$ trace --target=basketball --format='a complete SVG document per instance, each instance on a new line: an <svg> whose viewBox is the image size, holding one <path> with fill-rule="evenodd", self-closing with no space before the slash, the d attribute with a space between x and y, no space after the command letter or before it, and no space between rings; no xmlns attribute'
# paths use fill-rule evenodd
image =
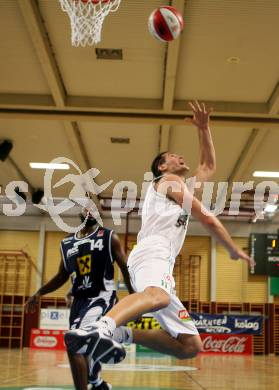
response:
<svg viewBox="0 0 279 390"><path fill-rule="evenodd" d="M149 18L148 27L149 25L149 30L152 36L161 41L166 42L171 41L177 38L180 34L184 27L184 22L181 13L177 11L174 7L168 6L162 6L152 12Z"/></svg>

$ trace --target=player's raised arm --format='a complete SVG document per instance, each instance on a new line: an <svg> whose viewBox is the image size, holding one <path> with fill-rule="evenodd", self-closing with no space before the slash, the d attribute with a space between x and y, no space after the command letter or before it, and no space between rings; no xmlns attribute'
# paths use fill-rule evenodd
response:
<svg viewBox="0 0 279 390"><path fill-rule="evenodd" d="M127 266L126 257L125 253L120 242L119 238L117 234L113 232L112 235L111 246L113 259L115 260L119 267L123 276L124 281L128 290L130 294L134 292L134 291L131 285L130 278Z"/></svg>
<svg viewBox="0 0 279 390"><path fill-rule="evenodd" d="M197 101L191 102L189 104L193 112L193 117L190 122L197 127L198 131L199 140L200 148L200 153L199 164L196 170L193 174L196 178L196 182L203 182L208 180L215 173L216 167L216 159L215 150L211 134L210 127L210 116L212 109L207 109L204 103L200 103Z"/></svg>
<svg viewBox="0 0 279 390"><path fill-rule="evenodd" d="M228 232L219 220L211 213L203 208L202 203L190 193L182 179L176 175L167 175L158 187L158 191L167 195L171 199L181 206L188 214L192 214L196 219L200 221L203 225L217 241L221 243L229 253L231 258L235 260L239 259L243 259L251 266L255 265L254 261L242 250L236 246Z"/></svg>
<svg viewBox="0 0 279 390"><path fill-rule="evenodd" d="M52 292L56 290L66 283L65 282L69 279L69 274L65 269L63 261L61 260L57 274L48 282L44 285L33 295L28 299L25 305L25 309L26 313L31 312L31 313L35 311L35 307L39 302L39 300L41 296Z"/></svg>

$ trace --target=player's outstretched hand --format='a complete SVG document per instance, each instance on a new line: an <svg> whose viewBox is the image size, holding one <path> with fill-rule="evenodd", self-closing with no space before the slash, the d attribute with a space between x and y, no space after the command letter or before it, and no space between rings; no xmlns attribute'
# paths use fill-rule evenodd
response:
<svg viewBox="0 0 279 390"><path fill-rule="evenodd" d="M240 248L236 248L236 250L235 250L230 254L231 258L231 259L236 260L241 259L247 262L250 267L254 267L256 264L254 260L241 249Z"/></svg>
<svg viewBox="0 0 279 390"><path fill-rule="evenodd" d="M37 294L34 294L26 301L25 306L25 312L28 313L34 313L36 309L36 306L39 304L40 298Z"/></svg>
<svg viewBox="0 0 279 390"><path fill-rule="evenodd" d="M209 119L210 115L213 110L212 108L207 109L204 103L200 103L197 101L193 101L195 102L190 102L188 103L193 112L193 118L189 121L201 130L208 129L209 125Z"/></svg>

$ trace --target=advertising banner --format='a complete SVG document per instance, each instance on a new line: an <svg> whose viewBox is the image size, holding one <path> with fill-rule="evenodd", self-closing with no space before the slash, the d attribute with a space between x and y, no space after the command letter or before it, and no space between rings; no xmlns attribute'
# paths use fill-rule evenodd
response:
<svg viewBox="0 0 279 390"><path fill-rule="evenodd" d="M64 334L65 332L61 330L54 330L36 329L32 329L31 333L30 344L30 348L35 349L58 350L65 350L64 338Z"/></svg>
<svg viewBox="0 0 279 390"><path fill-rule="evenodd" d="M258 335L262 334L263 322L263 316L233 315L223 315L221 314L215 315L199 313L191 313L190 315L200 333L229 334L245 334ZM154 317L150 313L148 316L144 316L136 321L130 321L127 325L132 328L141 329L159 329L160 325ZM179 311L178 315L181 319L183 313Z"/></svg>
<svg viewBox="0 0 279 390"><path fill-rule="evenodd" d="M199 313L191 313L191 317L200 333L207 333L230 334L245 334L258 335L262 334L263 320L262 316L236 315L227 315L217 314L215 315Z"/></svg>
<svg viewBox="0 0 279 390"><path fill-rule="evenodd" d="M39 325L40 329L65 330L69 329L69 309L41 309L40 314L40 321Z"/></svg>
<svg viewBox="0 0 279 390"><path fill-rule="evenodd" d="M252 353L253 345L252 341L253 337L250 335L239 335L217 334L201 334L202 343L203 345L201 353L212 353L216 354L237 355L251 355Z"/></svg>

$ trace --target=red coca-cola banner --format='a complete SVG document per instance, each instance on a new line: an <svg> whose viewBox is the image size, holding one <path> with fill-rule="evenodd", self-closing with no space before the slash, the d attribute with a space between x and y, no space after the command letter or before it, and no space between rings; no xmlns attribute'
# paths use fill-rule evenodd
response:
<svg viewBox="0 0 279 390"><path fill-rule="evenodd" d="M59 330L54 330L36 329L32 329L31 333L30 344L30 348L35 349L59 350L65 350L64 337L64 335L65 331Z"/></svg>
<svg viewBox="0 0 279 390"><path fill-rule="evenodd" d="M226 354L241 355L252 355L252 335L244 335L238 334L240 335L218 334L200 334L203 344L202 353Z"/></svg>

